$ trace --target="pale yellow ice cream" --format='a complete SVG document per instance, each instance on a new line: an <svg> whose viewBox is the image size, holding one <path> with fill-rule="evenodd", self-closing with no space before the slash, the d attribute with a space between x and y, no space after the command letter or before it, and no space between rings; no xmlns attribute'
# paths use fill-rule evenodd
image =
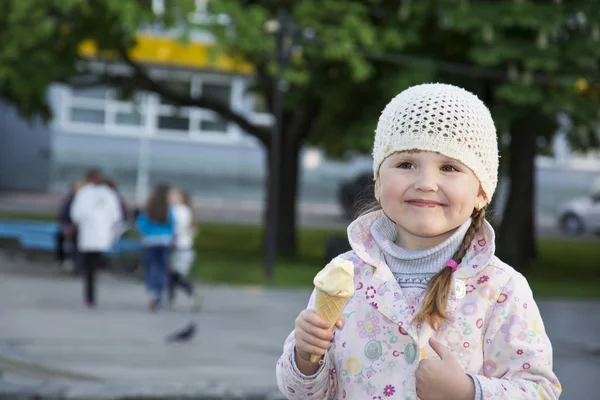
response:
<svg viewBox="0 0 600 400"><path fill-rule="evenodd" d="M340 258L336 258L330 262L327 266L316 275L313 282L316 288L324 292L330 296L341 297L351 297L354 293L354 266L352 262Z"/></svg>

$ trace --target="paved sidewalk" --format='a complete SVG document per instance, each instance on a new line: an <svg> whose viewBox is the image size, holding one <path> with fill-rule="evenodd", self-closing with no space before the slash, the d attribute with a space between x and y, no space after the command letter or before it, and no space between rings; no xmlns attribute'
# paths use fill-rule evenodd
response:
<svg viewBox="0 0 600 400"><path fill-rule="evenodd" d="M280 354L284 339L292 328L295 316L304 307L309 295L308 290L263 290L259 288L202 287L206 296L204 309L198 314L191 314L183 303L177 311L151 314L146 311L146 296L141 283L104 274L99 281L99 309L91 311L81 308L81 283L77 280L60 275L48 265L13 262L0 258L0 367L5 377L0 380L0 398L17 398L15 393L36 392L38 397L20 397L24 399L168 399L192 398L197 399L280 399L275 382L275 363ZM555 369L564 387L563 400L593 399L597 397L596 383L600 369L600 320L598 312L599 302L544 300L539 304L555 348ZM164 340L170 333L185 326L192 320L198 324L197 336L188 343L169 344Z"/></svg>
<svg viewBox="0 0 600 400"><path fill-rule="evenodd" d="M10 383L32 387L72 399L98 399L145 398L148 394L160 398L179 398L185 394L199 398L279 398L274 376L275 364L281 352L283 341L293 326L294 315L289 312L305 301L306 292L263 291L255 288L231 288L220 286L202 288L206 297L203 311L197 315L188 311L189 304L182 304L174 311L151 314L146 310L147 299L142 283L103 275L99 282L99 307L95 311L81 308L81 283L77 280L49 272L39 272L45 266L10 265L1 259L0 276L0 370L5 371L5 379ZM197 336L188 343L168 344L165 339L168 335L186 326L191 320L197 323Z"/></svg>

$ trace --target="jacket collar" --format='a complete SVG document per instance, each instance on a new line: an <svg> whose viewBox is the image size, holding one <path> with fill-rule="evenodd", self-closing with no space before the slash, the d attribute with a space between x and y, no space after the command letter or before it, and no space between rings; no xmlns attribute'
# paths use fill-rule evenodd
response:
<svg viewBox="0 0 600 400"><path fill-rule="evenodd" d="M363 261L376 269L375 274L384 279L394 278L391 272L385 263L382 253L371 233L371 227L376 220L383 215L383 211L374 211L357 219L350 224L347 230L349 243L357 256ZM485 221L481 229L473 240L467 253L459 265L455 274L459 279L466 279L475 276L487 265L494 255L495 251L495 234L493 229L489 223Z"/></svg>
<svg viewBox="0 0 600 400"><path fill-rule="evenodd" d="M420 341L418 337L429 337L429 335L417 335L419 327L411 322L416 311L409 308L403 297L402 290L385 262L381 251L370 232L372 224L383 215L383 211L376 211L357 218L348 228L348 239L355 254L360 260L373 268L366 267L361 269L357 291L359 296L363 296L372 306L391 320L399 325L400 332L411 336L416 342ZM447 305L447 312L451 314L456 310L457 302L456 288L463 289L465 285L463 281L475 276L485 268L495 254L495 237L493 229L489 223L485 220L483 227L473 240L469 249L453 275L453 281ZM431 326L421 327L431 331Z"/></svg>

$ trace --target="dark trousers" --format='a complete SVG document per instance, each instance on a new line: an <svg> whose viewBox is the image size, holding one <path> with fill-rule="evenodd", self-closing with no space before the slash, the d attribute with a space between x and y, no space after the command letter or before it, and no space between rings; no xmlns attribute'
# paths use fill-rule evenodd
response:
<svg viewBox="0 0 600 400"><path fill-rule="evenodd" d="M56 247L55 245L56 253L56 259L61 263L66 260L65 244L70 242L71 248L71 257L74 262L77 262L77 231L73 231L73 233L69 234L65 234L61 229L55 234L55 239Z"/></svg>
<svg viewBox="0 0 600 400"><path fill-rule="evenodd" d="M95 281L96 270L103 266L104 260L104 256L102 252L81 252L84 284L84 299L87 304L93 306L96 304Z"/></svg>
<svg viewBox="0 0 600 400"><path fill-rule="evenodd" d="M175 294L177 287L180 287L187 295L191 297L194 293L194 289L192 284L190 280L184 276L177 272L171 271L169 275L168 296L170 300L175 300Z"/></svg>

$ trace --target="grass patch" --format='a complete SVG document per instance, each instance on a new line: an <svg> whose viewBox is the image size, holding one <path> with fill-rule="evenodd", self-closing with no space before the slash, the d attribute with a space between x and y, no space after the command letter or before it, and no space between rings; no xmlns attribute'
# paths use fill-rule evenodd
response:
<svg viewBox="0 0 600 400"><path fill-rule="evenodd" d="M245 285L265 285L264 270L264 250L262 246L263 230L258 226L211 224L202 224L200 233L196 240L197 258L194 273L201 281ZM542 239L538 241L539 258L531 267L524 272L536 296L546 297L600 298L600 243L596 241L582 241L551 239ZM299 231L299 246L298 257L294 260L278 259L273 286L286 287L312 287L312 278L324 265L324 249L327 239L333 235L345 235L345 231L340 229L318 229L304 228ZM0 219L18 219L54 221L55 217L33 214L0 212Z"/></svg>
<svg viewBox="0 0 600 400"><path fill-rule="evenodd" d="M213 282L221 282L245 284L264 284L264 250L262 245L263 233L262 227L252 226L203 224L196 240L197 258L195 273L201 280ZM275 277L272 284L276 286L293 287L310 287L314 276L323 266L324 244L331 235L344 234L344 230L318 229L301 229L298 236L299 246L298 257L294 260L277 259Z"/></svg>
<svg viewBox="0 0 600 400"><path fill-rule="evenodd" d="M547 297L600 298L600 246L598 242L548 239L539 240L539 256L536 262L524 272L536 296ZM196 275L205 282L213 282L264 285L264 254L261 244L263 231L260 227L252 226L212 225L203 225L201 233L197 239L198 258L195 270ZM299 233L299 253L296 260L278 260L273 285L287 287L312 287L312 278L324 265L324 246L327 238L333 235L344 235L344 230L308 229L301 229Z"/></svg>
<svg viewBox="0 0 600 400"><path fill-rule="evenodd" d="M20 212L10 212L0 211L0 220L25 220L45 222L56 222L57 220L56 216L51 214L43 214Z"/></svg>
<svg viewBox="0 0 600 400"><path fill-rule="evenodd" d="M598 242L548 239L539 240L539 256L537 261L524 272L536 296L545 297L582 297L587 298L600 297L600 246ZM196 275L205 282L216 282L265 285L264 272L264 253L261 246L262 228L254 226L203 225L201 233L197 239L198 258L195 270ZM345 235L344 230L308 229L301 229L299 233L299 253L296 261L278 259L273 285L288 287L312 287L312 278L324 265L324 248L327 238L332 235Z"/></svg>
<svg viewBox="0 0 600 400"><path fill-rule="evenodd" d="M524 272L536 296L569 297L600 297L600 241L583 241L548 239L538 240L538 258L528 270Z"/></svg>

